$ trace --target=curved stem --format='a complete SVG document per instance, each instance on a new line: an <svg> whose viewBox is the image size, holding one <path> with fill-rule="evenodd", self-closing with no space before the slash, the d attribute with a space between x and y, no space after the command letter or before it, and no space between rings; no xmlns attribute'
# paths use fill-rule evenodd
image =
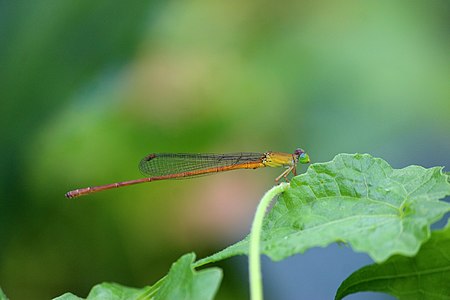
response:
<svg viewBox="0 0 450 300"><path fill-rule="evenodd" d="M289 183L282 183L267 191L266 193L262 198L258 206L254 217L250 234L249 249L249 267L250 289L251 300L262 300L263 298L262 278L260 256L260 244L263 220L265 214L273 198L284 191L289 187Z"/></svg>

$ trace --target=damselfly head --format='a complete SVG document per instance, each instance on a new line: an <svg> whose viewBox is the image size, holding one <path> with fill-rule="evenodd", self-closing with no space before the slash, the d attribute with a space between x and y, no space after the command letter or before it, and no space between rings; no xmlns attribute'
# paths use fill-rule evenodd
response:
<svg viewBox="0 0 450 300"><path fill-rule="evenodd" d="M294 153L294 155L298 157L298 162L303 163L301 164L306 164L310 162L310 160L309 156L303 149L299 148L297 148Z"/></svg>

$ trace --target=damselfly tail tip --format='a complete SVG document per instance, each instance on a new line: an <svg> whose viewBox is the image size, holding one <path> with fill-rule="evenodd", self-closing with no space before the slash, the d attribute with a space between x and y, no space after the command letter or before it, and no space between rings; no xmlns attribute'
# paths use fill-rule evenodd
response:
<svg viewBox="0 0 450 300"><path fill-rule="evenodd" d="M65 197L69 199L71 199L79 196L78 191L79 190L72 190L74 191L70 191L65 194Z"/></svg>

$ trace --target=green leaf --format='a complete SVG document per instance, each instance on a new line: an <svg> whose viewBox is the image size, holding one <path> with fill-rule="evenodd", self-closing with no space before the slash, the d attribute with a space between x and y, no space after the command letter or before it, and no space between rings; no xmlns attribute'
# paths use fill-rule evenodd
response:
<svg viewBox="0 0 450 300"><path fill-rule="evenodd" d="M339 154L330 162L312 164L305 173L293 178L290 189L284 192L265 219L262 240L262 252L276 261L317 246L324 247L334 242L348 243L355 251L368 253L376 262L382 262L394 254L415 255L424 241L430 237L430 225L440 219L446 212L450 211L450 204L438 200L450 194L450 185L439 167L427 169L419 166L410 166L403 169L394 169L384 160L365 154ZM248 254L248 237L218 253L197 262L197 266L216 261L239 254Z"/></svg>
<svg viewBox="0 0 450 300"><path fill-rule="evenodd" d="M58 297L52 299L55 300L81 300L84 298L81 298L71 293L66 293Z"/></svg>
<svg viewBox="0 0 450 300"><path fill-rule="evenodd" d="M124 299L139 299L143 294L146 289L141 289L131 288L120 285L116 283L102 283L93 287L90 292L86 299L92 300L107 299L117 300ZM54 299L61 300L79 300L84 299L70 293L66 293Z"/></svg>
<svg viewBox="0 0 450 300"><path fill-rule="evenodd" d="M212 299L217 291L222 277L222 271L218 268L211 268L199 271L194 271L193 264L195 258L195 254L186 254L173 264L167 276L158 291L154 299L157 300L182 299L186 300L191 299L195 300Z"/></svg>
<svg viewBox="0 0 450 300"><path fill-rule="evenodd" d="M191 253L183 256L176 262L172 266L168 274L154 285L140 289L126 287L115 283L104 283L94 286L86 299L91 300L109 299L113 300L130 299L142 300L147 299L152 299L156 300L161 299L180 299L187 300L191 299L195 300L212 299L217 291L222 277L222 271L218 268L210 268L199 271L195 271L193 265L195 258L195 254ZM67 293L55 299L62 300L77 300L84 299L69 293Z"/></svg>
<svg viewBox="0 0 450 300"><path fill-rule="evenodd" d="M339 300L350 294L363 291L369 291L384 292L392 295L401 300L418 299L450 299L450 222L444 230L433 232L430 239L421 248L417 255L411 258L400 256L393 256L385 262L381 264L375 264L364 267L350 275L341 285L338 290L335 299Z"/></svg>
<svg viewBox="0 0 450 300"><path fill-rule="evenodd" d="M52 299L55 300L81 300L84 298L81 298L71 293L66 293L58 297Z"/></svg>
<svg viewBox="0 0 450 300"><path fill-rule="evenodd" d="M8 299L1 288L0 286L0 300L8 300Z"/></svg>

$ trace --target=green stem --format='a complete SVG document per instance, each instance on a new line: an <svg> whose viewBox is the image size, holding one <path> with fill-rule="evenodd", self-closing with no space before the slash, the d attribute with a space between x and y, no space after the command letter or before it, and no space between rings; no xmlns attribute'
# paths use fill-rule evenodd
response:
<svg viewBox="0 0 450 300"><path fill-rule="evenodd" d="M267 191L266 193L262 198L257 208L250 233L249 250L249 266L250 288L251 300L262 300L263 298L262 278L260 256L260 244L263 220L265 214L273 198L284 191L289 187L289 183L282 183Z"/></svg>

